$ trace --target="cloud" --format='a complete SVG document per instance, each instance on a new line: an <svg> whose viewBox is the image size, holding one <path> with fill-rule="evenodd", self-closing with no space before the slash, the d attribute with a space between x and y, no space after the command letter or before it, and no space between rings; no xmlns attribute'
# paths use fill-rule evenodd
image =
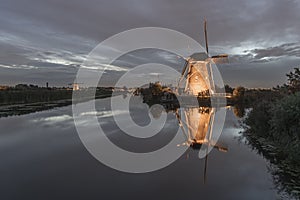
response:
<svg viewBox="0 0 300 200"><path fill-rule="evenodd" d="M255 59L261 59L273 57L273 58L285 56L291 56L300 57L300 43L287 43L289 44L284 44L279 46L271 47L264 49L256 49L248 51L249 53L253 54Z"/></svg>
<svg viewBox="0 0 300 200"><path fill-rule="evenodd" d="M231 62L236 63L234 62L249 63L261 63L270 62L278 60L289 57L292 58L299 58L300 56L300 43L287 43L280 45L271 47L263 48L258 48L246 50L243 51L243 54L232 55L231 58Z"/></svg>
<svg viewBox="0 0 300 200"><path fill-rule="evenodd" d="M29 60L41 62L46 63L50 63L60 65L68 65L77 66L83 63L86 58L86 55L82 54L78 54L67 51L60 51L56 52L46 51L44 52L33 53L31 52L26 55Z"/></svg>
<svg viewBox="0 0 300 200"><path fill-rule="evenodd" d="M0 78L0 83L26 81L41 81L42 85L47 78L62 84L75 78L76 71L86 56L98 43L115 34L133 28L149 26L158 26L177 30L194 38L204 46L203 21L204 16L208 19L208 37L210 50L213 54L226 53L230 54L232 62L244 65L228 65L225 69L240 69L254 67L247 63L255 63L256 69L263 69L269 64L276 66L280 64L284 70L290 69L290 63L295 63L299 57L299 46L296 42L300 41L300 2L296 0L255 0L251 1L229 0L214 1L210 0L191 0L187 1L177 0L90 0L85 1L77 0L69 1L51 0L0 0L0 22L1 26L0 39L0 59L2 64ZM182 67L182 61L175 56L164 52L153 52L149 51L141 53L125 57L113 63L108 67L110 76L106 80L111 81L112 77L118 78L121 72L149 61L154 61L171 66L180 71ZM293 62L281 62L287 58ZM241 84L247 81L240 80ZM16 73L16 67L20 68Z"/></svg>
<svg viewBox="0 0 300 200"><path fill-rule="evenodd" d="M105 70L107 74L107 71L112 71L121 72L126 71L124 72L128 71L128 69L123 67L118 66L109 64L98 64L100 65L96 65L90 66L92 65L84 66L83 64L82 68L94 70L98 71L101 70Z"/></svg>

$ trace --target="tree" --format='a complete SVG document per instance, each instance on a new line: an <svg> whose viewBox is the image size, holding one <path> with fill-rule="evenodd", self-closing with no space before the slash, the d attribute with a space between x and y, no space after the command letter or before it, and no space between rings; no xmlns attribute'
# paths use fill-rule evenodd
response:
<svg viewBox="0 0 300 200"><path fill-rule="evenodd" d="M288 78L288 86L289 90L291 93L295 93L300 91L300 69L298 68L294 68L294 71L289 73L290 74L286 74L286 75Z"/></svg>
<svg viewBox="0 0 300 200"><path fill-rule="evenodd" d="M241 86L240 86L236 88L235 88L233 92L233 97L239 100L241 100L244 96L245 92L245 88Z"/></svg>
<svg viewBox="0 0 300 200"><path fill-rule="evenodd" d="M244 117L245 113L245 108L243 103L238 103L240 104L235 104L233 108L233 113L234 113L236 117L240 118Z"/></svg>
<svg viewBox="0 0 300 200"><path fill-rule="evenodd" d="M225 85L225 92L228 93L232 94L234 89L228 85Z"/></svg>

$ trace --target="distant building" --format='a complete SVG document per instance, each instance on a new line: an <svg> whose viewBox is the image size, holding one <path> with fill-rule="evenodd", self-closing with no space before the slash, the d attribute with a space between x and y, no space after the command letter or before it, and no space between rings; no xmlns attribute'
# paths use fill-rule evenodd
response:
<svg viewBox="0 0 300 200"><path fill-rule="evenodd" d="M22 90L28 89L30 87L26 84L17 84L15 87L15 89Z"/></svg>
<svg viewBox="0 0 300 200"><path fill-rule="evenodd" d="M15 89L21 90L34 89L38 89L38 86L37 85L29 84L31 85L23 84L17 84L15 87Z"/></svg>
<svg viewBox="0 0 300 200"><path fill-rule="evenodd" d="M73 86L73 91L77 91L81 88L79 88L79 84L78 83L74 83Z"/></svg>
<svg viewBox="0 0 300 200"><path fill-rule="evenodd" d="M9 89L9 86L0 85L0 90L5 90Z"/></svg>

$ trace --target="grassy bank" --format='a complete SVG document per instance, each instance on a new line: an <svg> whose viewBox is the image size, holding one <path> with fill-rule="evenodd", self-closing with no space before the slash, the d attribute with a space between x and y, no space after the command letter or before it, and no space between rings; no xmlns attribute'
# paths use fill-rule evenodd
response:
<svg viewBox="0 0 300 200"><path fill-rule="evenodd" d="M252 109L244 120L245 128L244 134L250 145L270 161L271 165L270 171L273 175L275 183L280 190L288 193L300 199L300 153L300 77L300 72L296 68L295 71L290 73L293 77L288 76L288 83L280 87L274 88L274 93L278 95L261 96L257 101L257 99L251 104Z"/></svg>
<svg viewBox="0 0 300 200"><path fill-rule="evenodd" d="M95 90L87 89L78 91L74 91L65 89L55 89L32 87L21 88L23 89L14 88L10 88L6 90L0 91L0 117L5 117L15 115L20 115L51 109L56 107L60 107L70 105L74 103L78 103L94 99L93 92ZM112 89L102 88L97 88L95 96L96 99L102 98L111 97L112 93ZM79 94L80 98L77 98L75 102L72 101L72 96L74 92Z"/></svg>

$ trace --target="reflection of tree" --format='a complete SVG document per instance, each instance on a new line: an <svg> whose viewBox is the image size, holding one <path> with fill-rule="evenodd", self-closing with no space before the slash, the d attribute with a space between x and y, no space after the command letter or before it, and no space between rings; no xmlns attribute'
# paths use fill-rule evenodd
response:
<svg viewBox="0 0 300 200"><path fill-rule="evenodd" d="M204 90L198 93L198 97L203 98L211 96L210 95L210 94L209 90Z"/></svg>
<svg viewBox="0 0 300 200"><path fill-rule="evenodd" d="M153 117L153 118L158 119L159 119L164 109L162 106L158 105L154 105L150 107L150 112Z"/></svg>
<svg viewBox="0 0 300 200"><path fill-rule="evenodd" d="M244 117L245 113L245 109L244 104L235 104L233 108L233 111L236 117L240 118Z"/></svg>
<svg viewBox="0 0 300 200"><path fill-rule="evenodd" d="M247 139L248 143L268 160L270 161L270 171L273 177L274 183L280 192L286 192L291 195L295 196L295 198L300 198L300 172L299 165L300 167L299 144L299 117L295 117L299 115L300 101L300 94L298 97L294 96L288 96L274 104L264 101L254 106L252 111L249 114L245 120L247 127L244 134Z"/></svg>
<svg viewBox="0 0 300 200"><path fill-rule="evenodd" d="M300 182L300 168L299 170L300 163L295 162L295 160L290 159L286 159L286 155L282 152L281 147L279 147L275 144L269 140L249 132L244 133L247 139L247 143L261 155L265 158L270 162L270 166L268 168L273 177L274 183L280 194L285 195L286 193L293 196L294 198L299 199L300 197L300 188L299 190Z"/></svg>

